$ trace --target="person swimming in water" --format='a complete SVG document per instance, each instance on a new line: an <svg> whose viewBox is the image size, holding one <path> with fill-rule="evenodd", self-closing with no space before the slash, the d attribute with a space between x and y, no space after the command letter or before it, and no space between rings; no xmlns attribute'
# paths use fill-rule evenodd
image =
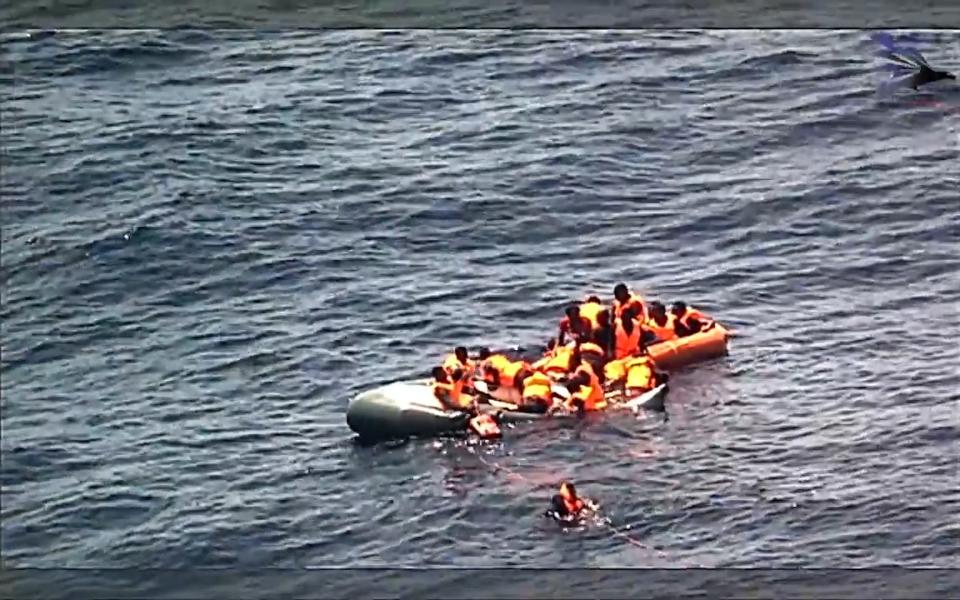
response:
<svg viewBox="0 0 960 600"><path fill-rule="evenodd" d="M579 496L573 483L564 480L560 485L559 493L554 495L551 499L550 506L544 514L563 524L574 524L582 522L585 517L598 509L598 504L591 500Z"/></svg>

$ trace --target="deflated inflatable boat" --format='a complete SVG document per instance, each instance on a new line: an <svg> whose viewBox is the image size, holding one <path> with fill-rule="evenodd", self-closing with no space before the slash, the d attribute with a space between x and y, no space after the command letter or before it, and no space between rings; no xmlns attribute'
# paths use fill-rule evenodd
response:
<svg viewBox="0 0 960 600"><path fill-rule="evenodd" d="M470 415L464 412L445 410L433 394L430 379L396 382L359 394L349 402L346 418L348 426L363 440L382 440L437 436L465 431ZM515 405L490 398L486 403L479 404L481 411L487 413L499 413L502 423L530 421L545 419L572 419L575 415L564 414L549 416L542 414L517 411ZM662 385L625 403L617 404L608 410L622 408L637 411L643 409L662 410L668 389L666 385ZM477 381L477 389L482 392L485 388L482 381Z"/></svg>

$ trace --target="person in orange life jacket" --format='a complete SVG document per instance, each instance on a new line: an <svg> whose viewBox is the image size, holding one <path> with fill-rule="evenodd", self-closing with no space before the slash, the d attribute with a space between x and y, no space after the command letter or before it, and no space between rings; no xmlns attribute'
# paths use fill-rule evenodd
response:
<svg viewBox="0 0 960 600"><path fill-rule="evenodd" d="M618 360L629 356L643 346L643 333L640 324L636 319L634 309L628 308L622 312L620 317L616 322L614 329L613 342L613 347L610 354L614 359Z"/></svg>
<svg viewBox="0 0 960 600"><path fill-rule="evenodd" d="M603 347L592 341L588 340L581 343L577 347L582 363L589 364L593 372L598 374L602 373L604 365L606 361L606 353Z"/></svg>
<svg viewBox="0 0 960 600"><path fill-rule="evenodd" d="M598 319L599 314L604 308L599 296L591 295L582 303L578 307L580 316L585 319L590 325L588 332L589 334L599 326Z"/></svg>
<svg viewBox="0 0 960 600"><path fill-rule="evenodd" d="M432 386L434 395L445 409L468 412L473 412L475 408L473 398L463 392L463 371L457 370L450 376L442 366L436 366L432 372L434 379Z"/></svg>
<svg viewBox="0 0 960 600"><path fill-rule="evenodd" d="M560 485L559 493L554 495L551 499L550 507L543 515L564 523L573 523L581 521L587 511L597 511L598 505L589 499L580 497L573 484L564 480Z"/></svg>
<svg viewBox="0 0 960 600"><path fill-rule="evenodd" d="M577 370L568 383L567 388L571 395L566 404L567 410L576 410L581 413L606 409L606 402L600 378L585 361Z"/></svg>
<svg viewBox="0 0 960 600"><path fill-rule="evenodd" d="M648 335L645 343L654 343L676 339L677 335L674 326L675 318L667 313L664 305L658 301L654 301L649 306L649 312L650 316L644 326L644 330L652 335L654 339L650 340Z"/></svg>
<svg viewBox="0 0 960 600"><path fill-rule="evenodd" d="M632 357L627 357L619 359L613 360L607 362L604 367L604 380L606 385L611 386L622 385L622 384L626 377L626 362Z"/></svg>
<svg viewBox="0 0 960 600"><path fill-rule="evenodd" d="M571 377L575 377L580 373L584 373L588 377L597 377L602 385L603 381L603 375L602 362L598 368L596 344L592 348L586 344L581 344L576 347L573 354L571 355L569 371ZM588 351L584 352L585 348Z"/></svg>
<svg viewBox="0 0 960 600"><path fill-rule="evenodd" d="M464 390L471 393L473 389L473 380L475 368L475 364L468 357L468 350L464 347L460 346L455 349L453 354L447 356L443 363L443 367L449 375L458 369L464 371Z"/></svg>
<svg viewBox="0 0 960 600"><path fill-rule="evenodd" d="M671 308L671 313L675 320L675 328L679 337L683 337L709 329L714 324L711 319L699 311L695 309L687 307L684 302L678 301L673 304Z"/></svg>
<svg viewBox="0 0 960 600"><path fill-rule="evenodd" d="M646 310L644 300L638 295L632 293L624 283L618 283L613 290L614 299L613 304L614 317L618 317L622 316L622 312L628 308L633 308L636 317L642 321L646 320Z"/></svg>
<svg viewBox="0 0 960 600"><path fill-rule="evenodd" d="M483 374L483 378L488 384L494 388L502 386L508 388L515 388L519 389L521 382L529 376L533 371L525 361L514 361L502 355L493 354L485 362L485 368Z"/></svg>
<svg viewBox="0 0 960 600"><path fill-rule="evenodd" d="M563 347L567 336L588 335L592 328L591 321L583 317L580 313L580 307L577 305L570 305L565 312L566 316L560 321L558 337L558 344Z"/></svg>
<svg viewBox="0 0 960 600"><path fill-rule="evenodd" d="M513 361L505 355L498 353L493 353L485 347L480 349L478 353L479 371L482 379L487 383L495 386L499 384L501 377L501 372Z"/></svg>
<svg viewBox="0 0 960 600"><path fill-rule="evenodd" d="M626 376L622 383L622 390L624 397L633 397L651 390L660 383L661 376L657 373L655 363L647 356L635 356L626 360L624 366L626 372ZM664 375L663 379L667 379Z"/></svg>
<svg viewBox="0 0 960 600"><path fill-rule="evenodd" d="M548 341L541 358L531 364L532 369L536 371L541 370L548 364L550 360L556 356L557 348L557 338L550 338Z"/></svg>
<svg viewBox="0 0 960 600"><path fill-rule="evenodd" d="M575 346L567 345L556 347L552 356L543 360L538 362L535 366L536 370L541 370L553 379L561 379L567 375L571 368L571 361L573 356L576 352Z"/></svg>
<svg viewBox="0 0 960 600"><path fill-rule="evenodd" d="M520 409L525 412L540 413L546 413L554 404L553 397L552 380L544 373L538 371L534 371L521 382L520 387L522 402Z"/></svg>

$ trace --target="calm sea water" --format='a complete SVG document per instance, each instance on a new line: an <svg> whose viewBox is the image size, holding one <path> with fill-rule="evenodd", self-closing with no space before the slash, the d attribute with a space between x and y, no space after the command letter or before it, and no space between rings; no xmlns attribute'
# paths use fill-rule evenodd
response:
<svg viewBox="0 0 960 600"><path fill-rule="evenodd" d="M353 31L279 34L138 31L66 32L36 40L10 35L4 43L2 262L2 549L6 566L48 568L279 568L380 566L533 567L955 567L959 564L960 336L960 87L944 84L886 99L876 97L871 47L862 31L646 31ZM449 440L364 448L356 445L343 417L351 395L382 383L422 375L453 345L534 345L551 335L565 301L588 292L608 293L621 280L665 302L684 298L739 331L728 357L675 374L666 417L605 416L574 427L545 423L516 427L499 444L471 447ZM563 533L540 515L561 477L573 478L641 547L598 524ZM960 32L922 34L929 60L956 71ZM165 593L184 596L215 589L171 576ZM471 575L432 578L432 593L454 593ZM274 592L296 592L292 578L278 580Z"/></svg>

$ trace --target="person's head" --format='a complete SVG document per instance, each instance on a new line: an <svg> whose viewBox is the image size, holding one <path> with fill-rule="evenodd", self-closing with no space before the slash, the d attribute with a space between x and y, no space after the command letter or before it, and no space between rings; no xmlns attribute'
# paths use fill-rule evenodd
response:
<svg viewBox="0 0 960 600"><path fill-rule="evenodd" d="M622 303L627 301L629 298L629 291L627 287L624 283L618 283L613 290L613 294L616 300Z"/></svg>
<svg viewBox="0 0 960 600"><path fill-rule="evenodd" d="M565 383L565 389L572 394L578 391L580 387L579 378L577 377L572 377Z"/></svg>
<svg viewBox="0 0 960 600"><path fill-rule="evenodd" d="M464 376L464 372L462 369L458 368L451 373L452 380L455 382L461 380Z"/></svg>
<svg viewBox="0 0 960 600"><path fill-rule="evenodd" d="M457 346L454 351L456 357L460 362L465 364L468 359L468 352L466 348L461 346Z"/></svg>
<svg viewBox="0 0 960 600"><path fill-rule="evenodd" d="M436 381L442 383L446 383L448 380L446 371L440 366L435 366L432 371L432 375Z"/></svg>
<svg viewBox="0 0 960 600"><path fill-rule="evenodd" d="M649 311L652 317L661 318L666 316L666 308L660 301L655 301L650 303L649 307Z"/></svg>
<svg viewBox="0 0 960 600"><path fill-rule="evenodd" d="M488 359L491 355L490 349L486 347L481 347L478 352L478 357L480 360L484 360Z"/></svg>
<svg viewBox="0 0 960 600"><path fill-rule="evenodd" d="M671 308L671 312L677 317L682 317L686 313L687 309L686 304L682 301L678 301L673 304Z"/></svg>
<svg viewBox="0 0 960 600"><path fill-rule="evenodd" d="M572 321L576 321L580 315L579 306L574 304L567 307L565 311L566 316Z"/></svg>
<svg viewBox="0 0 960 600"><path fill-rule="evenodd" d="M557 346L557 340L555 337L551 337L548 341L546 347L547 352L554 350Z"/></svg>
<svg viewBox="0 0 960 600"><path fill-rule="evenodd" d="M597 323L602 327L609 326L610 322L610 314L609 310L605 309L597 313Z"/></svg>
<svg viewBox="0 0 960 600"><path fill-rule="evenodd" d="M600 298L595 295L591 295L586 298L586 303L593 303L600 304L601 302Z"/></svg>

